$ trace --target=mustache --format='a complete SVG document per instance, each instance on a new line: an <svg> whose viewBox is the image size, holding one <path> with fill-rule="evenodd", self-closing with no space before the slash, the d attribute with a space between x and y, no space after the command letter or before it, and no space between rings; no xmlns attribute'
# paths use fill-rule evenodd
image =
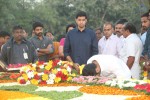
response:
<svg viewBox="0 0 150 100"><path fill-rule="evenodd" d="M122 33L120 31L116 31L116 33Z"/></svg>

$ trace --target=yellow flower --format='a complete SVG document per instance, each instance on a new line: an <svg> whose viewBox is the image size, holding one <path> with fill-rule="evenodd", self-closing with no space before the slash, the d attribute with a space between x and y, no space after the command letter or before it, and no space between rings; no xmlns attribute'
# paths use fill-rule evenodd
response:
<svg viewBox="0 0 150 100"><path fill-rule="evenodd" d="M31 84L37 85L38 84L38 80L34 79L32 79L30 80Z"/></svg>
<svg viewBox="0 0 150 100"><path fill-rule="evenodd" d="M38 74L38 72L34 72L33 71L34 75Z"/></svg>
<svg viewBox="0 0 150 100"><path fill-rule="evenodd" d="M73 73L69 76L71 76L75 77L76 75L77 74Z"/></svg>
<svg viewBox="0 0 150 100"><path fill-rule="evenodd" d="M81 75L82 73L82 71L85 65L81 65L80 67L79 65L80 73Z"/></svg>
<svg viewBox="0 0 150 100"><path fill-rule="evenodd" d="M65 75L69 74L68 73L66 69L62 69L63 74Z"/></svg>
<svg viewBox="0 0 150 100"><path fill-rule="evenodd" d="M55 74L58 72L56 69L52 69L52 73Z"/></svg>
<svg viewBox="0 0 150 100"><path fill-rule="evenodd" d="M72 79L72 77L68 77L67 80L67 81L71 81Z"/></svg>
<svg viewBox="0 0 150 100"><path fill-rule="evenodd" d="M150 83L150 80L147 80L147 83Z"/></svg>
<svg viewBox="0 0 150 100"><path fill-rule="evenodd" d="M148 74L147 71L144 71L143 74L144 77L147 77Z"/></svg>
<svg viewBox="0 0 150 100"><path fill-rule="evenodd" d="M40 61L36 61L35 65L36 63L36 66L39 62Z"/></svg>
<svg viewBox="0 0 150 100"><path fill-rule="evenodd" d="M52 67L52 63L53 63L51 59L45 67L46 70L50 70Z"/></svg>
<svg viewBox="0 0 150 100"><path fill-rule="evenodd" d="M61 78L59 77L57 77L54 79L55 83L59 83L61 80Z"/></svg>
<svg viewBox="0 0 150 100"><path fill-rule="evenodd" d="M23 77L19 77L17 80L18 84L22 78L23 80Z"/></svg>
<svg viewBox="0 0 150 100"><path fill-rule="evenodd" d="M30 67L31 70L36 71L36 68L34 67Z"/></svg>
<svg viewBox="0 0 150 100"><path fill-rule="evenodd" d="M43 74L42 76L42 80L44 80L44 81L48 80L48 75L47 74Z"/></svg>
<svg viewBox="0 0 150 100"><path fill-rule="evenodd" d="M46 70L50 70L51 67L48 65L46 65L45 68Z"/></svg>
<svg viewBox="0 0 150 100"><path fill-rule="evenodd" d="M22 74L22 76L27 82L28 78L27 74Z"/></svg>

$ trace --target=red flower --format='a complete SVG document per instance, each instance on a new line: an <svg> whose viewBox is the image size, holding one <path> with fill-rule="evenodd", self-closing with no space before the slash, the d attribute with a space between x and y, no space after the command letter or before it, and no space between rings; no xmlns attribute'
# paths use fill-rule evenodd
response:
<svg viewBox="0 0 150 100"><path fill-rule="evenodd" d="M59 77L63 80L61 81L66 81L68 77L66 76L68 75L64 75L61 71L59 71L56 73L56 77Z"/></svg>
<svg viewBox="0 0 150 100"><path fill-rule="evenodd" d="M139 90L143 90L144 88L144 86L142 85L137 84L134 88L134 89Z"/></svg>
<svg viewBox="0 0 150 100"><path fill-rule="evenodd" d="M61 77L63 73L60 71L59 71L56 73L56 77Z"/></svg>
<svg viewBox="0 0 150 100"><path fill-rule="evenodd" d="M62 81L66 81L68 77L66 77L68 76L63 74L61 77Z"/></svg>
<svg viewBox="0 0 150 100"><path fill-rule="evenodd" d="M34 79L39 80L40 79L40 75L39 77L36 73L36 75L34 75Z"/></svg>
<svg viewBox="0 0 150 100"><path fill-rule="evenodd" d="M50 71L46 70L44 70L45 75L46 74L50 74Z"/></svg>
<svg viewBox="0 0 150 100"><path fill-rule="evenodd" d="M53 60L53 65L52 63L53 68L57 66L57 63L61 60Z"/></svg>
<svg viewBox="0 0 150 100"><path fill-rule="evenodd" d="M21 76L19 75L21 74L17 74L13 73L8 77L11 79L16 79Z"/></svg>
<svg viewBox="0 0 150 100"><path fill-rule="evenodd" d="M37 65L43 65L44 63L44 61L38 61Z"/></svg>
<svg viewBox="0 0 150 100"><path fill-rule="evenodd" d="M47 82L46 81L42 81L38 84L47 84Z"/></svg>
<svg viewBox="0 0 150 100"><path fill-rule="evenodd" d="M150 93L150 89L147 89L146 92Z"/></svg>
<svg viewBox="0 0 150 100"><path fill-rule="evenodd" d="M22 84L26 84L26 81L24 79L20 79L20 82L18 83Z"/></svg>

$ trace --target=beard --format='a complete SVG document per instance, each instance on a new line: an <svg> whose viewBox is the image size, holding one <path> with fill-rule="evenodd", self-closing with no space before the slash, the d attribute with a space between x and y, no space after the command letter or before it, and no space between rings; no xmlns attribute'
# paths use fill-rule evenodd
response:
<svg viewBox="0 0 150 100"><path fill-rule="evenodd" d="M143 28L143 30L147 31L149 29L145 26L141 27Z"/></svg>
<svg viewBox="0 0 150 100"><path fill-rule="evenodd" d="M38 36L42 36L42 32L38 33L35 34Z"/></svg>

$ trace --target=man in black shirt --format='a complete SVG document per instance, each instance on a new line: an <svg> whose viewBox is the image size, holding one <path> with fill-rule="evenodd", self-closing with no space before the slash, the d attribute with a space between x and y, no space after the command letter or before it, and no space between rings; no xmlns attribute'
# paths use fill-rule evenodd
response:
<svg viewBox="0 0 150 100"><path fill-rule="evenodd" d="M80 12L76 15L76 19L75 19L77 26L78 27L74 29L70 31L69 31L66 37L64 48L64 55L68 61L70 61L76 64L74 65L77 66L78 66L82 64L86 64L88 59L92 56L98 54L98 44L96 36L93 30L92 30L88 28L86 28L87 18L87 16L85 12L82 11Z"/></svg>

